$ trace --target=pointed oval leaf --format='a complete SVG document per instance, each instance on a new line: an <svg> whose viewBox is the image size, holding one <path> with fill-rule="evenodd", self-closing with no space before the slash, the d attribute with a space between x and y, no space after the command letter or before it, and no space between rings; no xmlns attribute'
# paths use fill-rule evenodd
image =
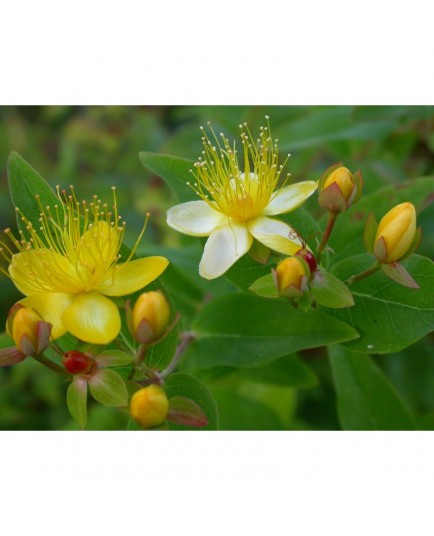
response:
<svg viewBox="0 0 434 536"><path fill-rule="evenodd" d="M90 391L94 399L104 405L116 407L125 406L128 404L128 392L124 381L121 376L114 371L109 369L103 369L96 372L88 381Z"/></svg>
<svg viewBox="0 0 434 536"><path fill-rule="evenodd" d="M77 422L82 429L85 427L87 418L87 381L83 378L76 375L67 390L67 406L71 415Z"/></svg>
<svg viewBox="0 0 434 536"><path fill-rule="evenodd" d="M413 418L405 404L390 382L374 362L370 356L354 353L338 346L328 348L333 377L337 393L337 399L339 418L343 429L348 430L412 430L416 427Z"/></svg>
<svg viewBox="0 0 434 536"><path fill-rule="evenodd" d="M432 260L418 255L414 255L402 264L421 289L406 288L390 280L380 271L359 282L354 283L350 288L356 304L349 311L342 310L331 310L330 314L352 325L360 334L360 338L356 340L345 342L344 346L359 352L377 354L397 352L411 345L429 333L434 330L434 264ZM372 256L365 254L349 258L336 265L333 271L341 279L345 279L368 268L372 263Z"/></svg>
<svg viewBox="0 0 434 536"><path fill-rule="evenodd" d="M339 279L334 276L330 273L323 270L316 270L309 285L313 297L318 304L331 308L344 308L354 306L354 301L351 292L347 286Z"/></svg>
<svg viewBox="0 0 434 536"><path fill-rule="evenodd" d="M133 355L129 353L117 350L108 350L99 354L94 358L99 367L103 368L107 367L126 366L132 363L134 359Z"/></svg>
<svg viewBox="0 0 434 536"><path fill-rule="evenodd" d="M306 312L295 308L285 300L271 300L243 294L233 294L215 299L203 308L192 325L197 338L190 346L187 358L200 368L209 368L220 365L226 365L236 367L245 367L258 366L302 349L313 348L337 342L349 341L358 338L358 333L347 324L317 310Z"/></svg>

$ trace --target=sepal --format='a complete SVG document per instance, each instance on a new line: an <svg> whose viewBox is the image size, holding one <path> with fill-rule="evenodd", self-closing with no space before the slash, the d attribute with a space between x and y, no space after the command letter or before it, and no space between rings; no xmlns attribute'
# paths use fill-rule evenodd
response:
<svg viewBox="0 0 434 536"><path fill-rule="evenodd" d="M375 240L378 224L375 217L373 212L371 212L368 217L365 225L363 238L364 240L364 244L366 249L369 253L374 254L374 248Z"/></svg>
<svg viewBox="0 0 434 536"><path fill-rule="evenodd" d="M82 429L85 427L87 419L87 380L80 376L75 376L67 391L67 406L71 415L77 422Z"/></svg>
<svg viewBox="0 0 434 536"><path fill-rule="evenodd" d="M128 392L124 381L120 375L114 371L109 369L102 369L92 374L92 375L88 380L89 388L93 398L98 402L106 406L114 407L127 406L128 402Z"/></svg>
<svg viewBox="0 0 434 536"><path fill-rule="evenodd" d="M195 427L203 427L208 425L208 418L196 402L188 398L180 396L176 396L169 400L169 411L167 416L167 420L176 424L177 424Z"/></svg>
<svg viewBox="0 0 434 536"><path fill-rule="evenodd" d="M420 288L416 281L415 281L404 267L398 261L393 263L383 264L381 268L384 274L391 279L397 283L405 287L409 288L418 289Z"/></svg>
<svg viewBox="0 0 434 536"><path fill-rule="evenodd" d="M12 366L19 363L23 361L27 356L21 352L18 348L14 347L10 347L8 348L4 348L0 349L0 367Z"/></svg>
<svg viewBox="0 0 434 536"><path fill-rule="evenodd" d="M354 305L354 299L348 287L339 279L330 273L323 270L317 270L313 276L310 283L310 288L312 296L316 302L320 305L331 308L346 308Z"/></svg>

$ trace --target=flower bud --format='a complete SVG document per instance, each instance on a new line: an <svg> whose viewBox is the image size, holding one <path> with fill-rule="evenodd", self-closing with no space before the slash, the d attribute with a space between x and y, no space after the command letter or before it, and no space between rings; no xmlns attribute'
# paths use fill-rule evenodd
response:
<svg viewBox="0 0 434 536"><path fill-rule="evenodd" d="M170 307L166 298L161 291L149 291L140 295L136 302L130 315L129 324L131 332L135 340L142 344L149 344L159 339L164 332L169 322L170 316Z"/></svg>
<svg viewBox="0 0 434 536"><path fill-rule="evenodd" d="M275 283L280 295L288 297L293 297L302 296L306 288L307 281L310 275L308 265L298 256L293 256L295 257L286 258L278 264L274 272Z"/></svg>
<svg viewBox="0 0 434 536"><path fill-rule="evenodd" d="M162 388L156 385L150 385L135 392L132 397L130 403L130 414L143 428L148 429L161 425L165 421L169 411L169 403L166 394Z"/></svg>
<svg viewBox="0 0 434 536"><path fill-rule="evenodd" d="M358 201L362 193L363 181L360 170L353 174L349 169L339 164L329 167L319 181L319 204L330 211L336 213L345 211Z"/></svg>
<svg viewBox="0 0 434 536"><path fill-rule="evenodd" d="M11 335L17 348L26 356L31 356L38 355L44 351L49 345L51 329L51 324L44 322L40 315L33 309L25 307L18 303L13 306L9 313L6 325L7 332Z"/></svg>
<svg viewBox="0 0 434 536"><path fill-rule="evenodd" d="M295 253L295 256L299 256L300 257L308 264L310 271L311 274L317 270L317 261L315 257L312 252L305 248L302 248Z"/></svg>
<svg viewBox="0 0 434 536"><path fill-rule="evenodd" d="M68 372L74 375L81 374L89 374L92 370L95 364L94 360L85 354L79 351L72 350L65 353L62 357L62 361L65 368Z"/></svg>
<svg viewBox="0 0 434 536"><path fill-rule="evenodd" d="M416 228L416 213L414 205L409 202L404 202L391 209L381 220L377 228L374 245L374 254L379 262L384 263L392 263L398 261L407 255L410 251L414 251L416 245L414 240L418 240L418 234Z"/></svg>

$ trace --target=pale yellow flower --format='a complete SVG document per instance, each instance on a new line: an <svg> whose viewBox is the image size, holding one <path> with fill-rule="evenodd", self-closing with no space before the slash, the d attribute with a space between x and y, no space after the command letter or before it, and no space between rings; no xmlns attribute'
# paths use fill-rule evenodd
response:
<svg viewBox="0 0 434 536"><path fill-rule="evenodd" d="M4 243L1 252L9 263L8 275L20 292L27 296L20 303L37 311L45 321L52 324L52 338L57 338L68 332L84 341L96 344L105 344L117 337L121 328L121 320L118 308L110 298L128 295L140 290L158 277L169 264L165 257L151 257L135 260L131 260L144 231L144 227L130 256L122 262L120 252L125 230L125 225L118 213L115 191L113 187L114 204L112 210L95 196L91 203L78 202L72 188L70 194L58 190L59 204L54 207L41 207L40 228L36 229L25 216L21 216L27 232L20 232L20 240L16 239L8 228L6 231L19 253L15 253Z"/></svg>
<svg viewBox="0 0 434 536"><path fill-rule="evenodd" d="M284 165L278 163L278 140L273 141L269 125L261 128L259 137L255 142L245 124L240 126L243 149L244 170L240 169L235 141L232 146L222 133L219 140L212 130L213 142L208 138L202 126L204 151L192 171L196 181L191 186L201 200L183 203L169 209L167 216L168 225L185 234L202 237L209 236L199 267L199 274L206 279L211 279L221 276L240 258L248 252L255 239L271 249L290 256L303 246L298 236L290 226L283 222L269 217L290 212L302 204L317 189L317 182L308 181L287 185L289 174L282 181L282 186L278 188Z"/></svg>

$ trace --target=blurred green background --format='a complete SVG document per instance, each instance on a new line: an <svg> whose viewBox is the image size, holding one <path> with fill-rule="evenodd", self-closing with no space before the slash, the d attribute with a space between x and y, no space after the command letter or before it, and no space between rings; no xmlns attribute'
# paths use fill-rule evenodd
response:
<svg viewBox="0 0 434 536"><path fill-rule="evenodd" d="M7 180L7 161L10 151L16 150L53 186L74 184L79 197L88 198L94 194L110 199L110 186L116 185L121 213L128 223L127 241L133 242L142 225L146 212L150 211L152 215L141 249L142 253L157 252L167 255L173 264L163 278L182 316L182 325L188 329L189 321L204 301L232 289L224 279L210 282L199 279L197 267L201 252L199 241L176 233L165 225L165 210L176 202L175 196L160 179L143 168L137 155L141 151L161 152L195 160L201 151L199 126L210 121L217 131L223 130L229 137L237 136L239 123L247 121L253 133L263 124L265 115L269 114L274 137L279 138L281 151L292 153L288 168L295 180L318 179L323 170L334 162L342 161L351 169L362 168L367 193L385 185L434 173L434 106L294 106L288 107L256 106L80 107L72 106L30 107L0 107L0 225L4 228L14 225L15 213L9 199ZM192 370L188 363L181 364L184 369L199 375L212 391L219 405L221 428L230 430L339 429L334 392L328 363L321 349L303 353L301 357L313 369L312 377L304 378L297 389L288 386L279 370L284 368L284 363L277 363L259 373L216 370L201 372ZM53 373L29 359L18 366L0 369L0 430L49 430L78 429L69 416L64 402L67 385ZM434 429L434 366L433 337L429 336L404 352L375 358L416 416L421 428ZM91 403L88 428L98 430L125 429L126 418L122 413ZM422 214L423 238L420 253L432 258L434 249L434 210L432 205ZM8 279L0 277L0 320L3 326L9 309L20 296ZM308 206L317 211L313 198ZM184 291L178 293L180 280Z"/></svg>

